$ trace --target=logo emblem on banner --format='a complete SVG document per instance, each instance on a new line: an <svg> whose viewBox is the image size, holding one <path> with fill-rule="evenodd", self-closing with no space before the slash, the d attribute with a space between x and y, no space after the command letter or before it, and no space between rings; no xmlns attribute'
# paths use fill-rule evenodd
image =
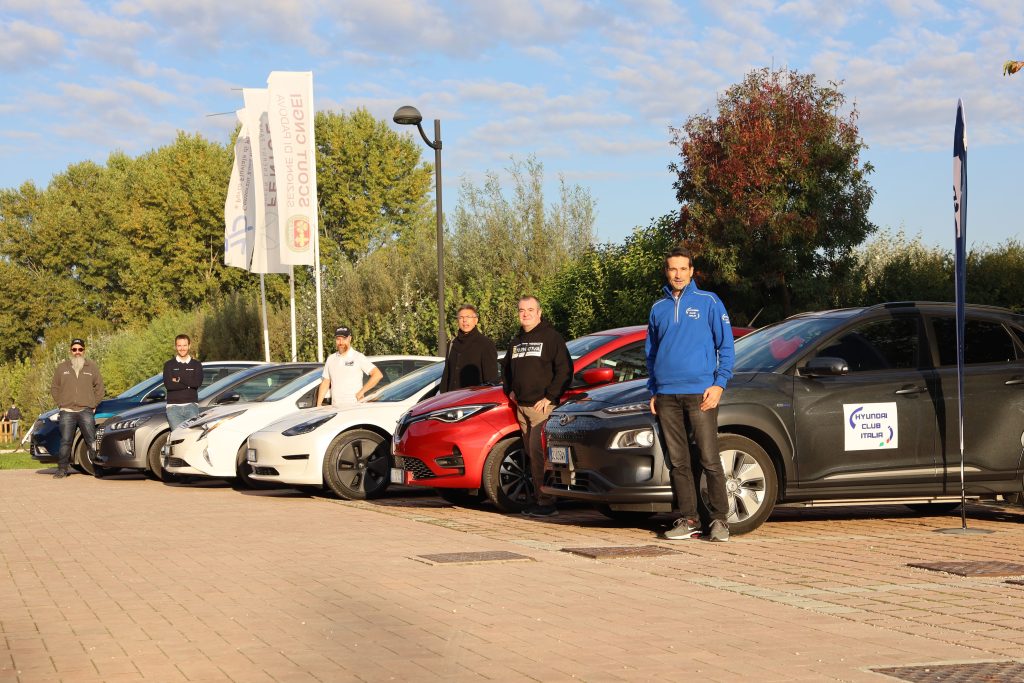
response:
<svg viewBox="0 0 1024 683"><path fill-rule="evenodd" d="M292 251L300 252L304 252L309 250L311 242L311 233L309 223L304 216L294 216L287 219L289 247Z"/></svg>
<svg viewBox="0 0 1024 683"><path fill-rule="evenodd" d="M894 449L898 447L898 416L896 403L851 404L844 404L844 436L845 450L863 450Z"/></svg>

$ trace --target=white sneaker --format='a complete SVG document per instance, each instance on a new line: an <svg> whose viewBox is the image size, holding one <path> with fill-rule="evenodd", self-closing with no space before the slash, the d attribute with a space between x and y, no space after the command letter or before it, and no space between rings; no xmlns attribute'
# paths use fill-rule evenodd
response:
<svg viewBox="0 0 1024 683"><path fill-rule="evenodd" d="M695 520L683 518L679 518L673 523L673 527L664 533L665 538L671 540L687 540L699 538L701 534L701 528L699 522Z"/></svg>

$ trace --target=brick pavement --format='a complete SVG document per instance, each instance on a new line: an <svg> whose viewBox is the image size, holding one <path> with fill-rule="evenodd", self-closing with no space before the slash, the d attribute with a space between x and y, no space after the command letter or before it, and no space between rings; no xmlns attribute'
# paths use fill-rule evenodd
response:
<svg viewBox="0 0 1024 683"><path fill-rule="evenodd" d="M771 681L895 681L871 668L952 662L986 662L1020 658L1024 650L1024 588L997 578L965 578L907 567L908 562L968 560L1020 561L1024 556L1024 514L988 507L971 507L971 524L997 533L969 537L938 535L931 530L959 525L959 516L923 516L898 507L778 511L763 529L725 544L659 541L655 531L659 518L639 528L613 523L586 509L573 509L544 522L499 514L485 508L455 508L431 496L390 495L382 501L346 502L291 492L241 492L216 482L195 486L167 486L132 474L99 481L78 474L60 482L39 471L0 471L0 681L533 681L748 680ZM663 556L596 560L561 552L566 547L634 546L653 544L677 551ZM534 561L444 565L418 561L419 554L509 550Z"/></svg>

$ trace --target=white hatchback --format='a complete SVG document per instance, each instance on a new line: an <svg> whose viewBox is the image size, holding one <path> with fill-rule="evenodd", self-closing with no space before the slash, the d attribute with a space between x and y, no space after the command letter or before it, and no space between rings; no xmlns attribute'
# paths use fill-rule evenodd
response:
<svg viewBox="0 0 1024 683"><path fill-rule="evenodd" d="M400 416L418 402L437 393L444 363L439 362L410 374L371 395L361 404L339 408L320 408L288 416L249 435L247 458L253 480L300 486L327 487L343 499L362 499L380 496L390 484L391 438Z"/></svg>
<svg viewBox="0 0 1024 683"><path fill-rule="evenodd" d="M164 469L173 474L223 478L239 477L247 484L254 484L249 475L251 470L245 458L247 437L252 433L281 418L298 413L301 417L320 409L314 409L317 389L321 380L322 368L316 368L273 391L258 401L216 406L185 422L170 434ZM370 360L381 370L388 381L415 368L432 367L440 358L423 356L370 356Z"/></svg>

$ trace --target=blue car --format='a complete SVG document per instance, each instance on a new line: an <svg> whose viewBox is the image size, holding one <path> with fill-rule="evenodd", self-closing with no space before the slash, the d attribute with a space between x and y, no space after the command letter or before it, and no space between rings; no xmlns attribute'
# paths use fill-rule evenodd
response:
<svg viewBox="0 0 1024 683"><path fill-rule="evenodd" d="M114 415L140 405L163 402L166 397L161 373L142 381L113 398L104 399L96 408L95 419L98 426ZM61 439L58 423L59 410L54 409L39 415L31 430L30 452L33 459L44 464L57 463ZM204 387L222 378L244 369L261 364L253 361L221 361L203 363L204 376L203 381ZM76 440L73 445L71 463L92 474L92 464L85 455L85 448L82 442L80 432L76 432Z"/></svg>

